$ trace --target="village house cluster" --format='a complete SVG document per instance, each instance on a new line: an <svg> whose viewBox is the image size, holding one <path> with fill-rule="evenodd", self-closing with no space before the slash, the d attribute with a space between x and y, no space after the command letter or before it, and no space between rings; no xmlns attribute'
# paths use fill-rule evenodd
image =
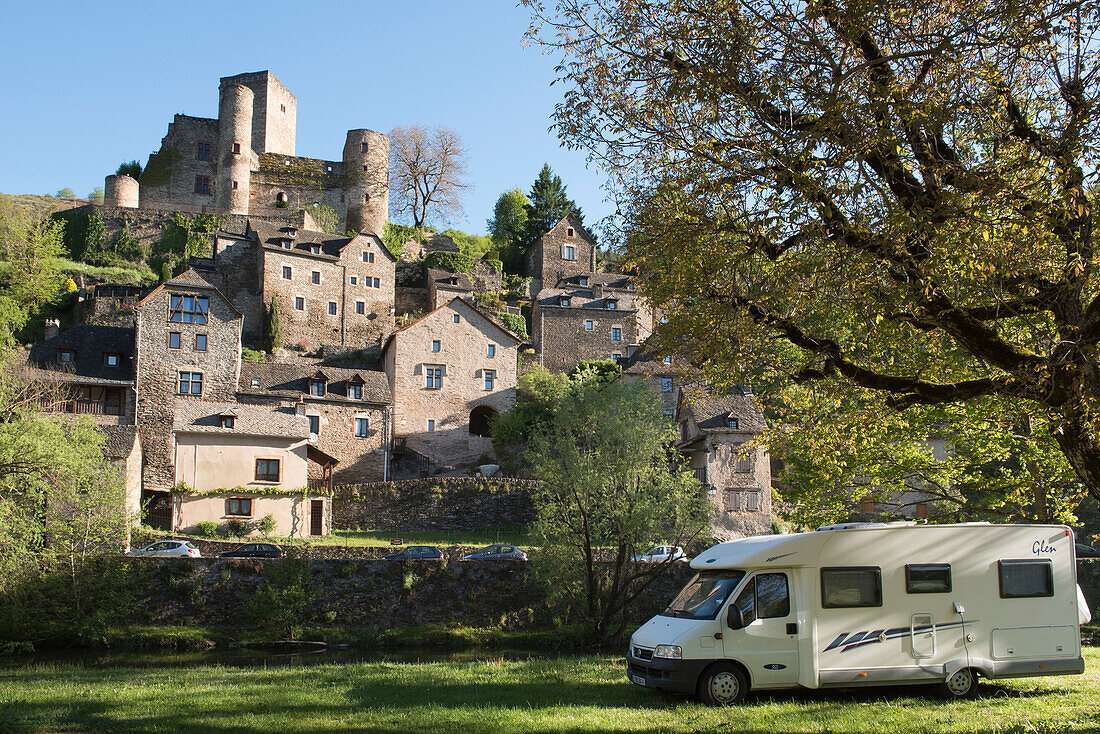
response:
<svg viewBox="0 0 1100 734"><path fill-rule="evenodd" d="M54 408L61 413L90 415L107 435L107 453L124 468L131 511L141 509L148 524L173 531L194 532L199 522L257 522L271 514L280 536L326 535L332 530L332 487L434 473L464 474L492 461L491 422L514 404L520 363L536 362L562 373L587 360L614 360L622 365L625 379L640 379L660 394L667 415L681 426L680 449L714 501L714 534L723 539L771 531L769 458L753 439L764 427L764 418L748 387L720 393L681 382L671 358L655 357L644 348L657 316L635 290L634 276L599 266L595 241L574 216L566 216L531 246L526 263L530 276L530 338L509 329L501 313L519 314L515 305L494 309L479 304L479 296L501 288L499 273L481 264L471 273L427 272L427 289L414 298L396 284L397 261L381 242L386 179L365 156L381 155L378 134L352 130L363 147L345 147L343 162L319 162L332 187L291 186L269 168L285 158L289 170L305 159L293 159L296 100L273 76L264 72L222 78L219 120L176 117L156 158L176 149L161 183L130 198L118 196L120 176L109 182L107 206L219 212L227 216L212 238L210 258L192 258L190 269L152 289L101 287L88 299L87 314L101 315L104 300L132 315L122 327L86 323L61 331L55 321L27 356L32 374L65 384L68 399ZM317 199L334 204L354 235L332 236L311 228L307 208ZM278 314L282 346L269 362L247 361L241 349L260 345L273 304ZM403 316L409 298L423 302L424 315ZM294 199L285 212L278 202Z"/></svg>

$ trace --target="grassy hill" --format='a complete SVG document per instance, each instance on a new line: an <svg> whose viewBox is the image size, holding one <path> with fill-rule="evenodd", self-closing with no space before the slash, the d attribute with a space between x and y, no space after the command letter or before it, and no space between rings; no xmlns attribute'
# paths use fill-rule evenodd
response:
<svg viewBox="0 0 1100 734"><path fill-rule="evenodd" d="M0 199L8 200L17 210L28 212L36 218L44 218L56 212L74 208L89 203L86 199L62 199L47 195L23 194L0 194Z"/></svg>

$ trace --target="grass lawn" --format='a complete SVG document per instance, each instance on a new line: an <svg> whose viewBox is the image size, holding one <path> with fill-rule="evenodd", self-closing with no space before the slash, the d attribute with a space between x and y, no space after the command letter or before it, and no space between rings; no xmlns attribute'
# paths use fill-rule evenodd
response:
<svg viewBox="0 0 1100 734"><path fill-rule="evenodd" d="M274 668L87 669L47 665L21 670L0 670L0 731L33 732L310 732L522 732L549 731L588 734L599 732L750 732L756 734L899 732L1100 732L1100 649L1088 648L1085 675L985 683L979 700L945 703L920 688L861 689L854 691L801 691L753 695L745 706L722 710L645 691L625 682L622 658L587 656L549 660L410 663L383 662Z"/></svg>

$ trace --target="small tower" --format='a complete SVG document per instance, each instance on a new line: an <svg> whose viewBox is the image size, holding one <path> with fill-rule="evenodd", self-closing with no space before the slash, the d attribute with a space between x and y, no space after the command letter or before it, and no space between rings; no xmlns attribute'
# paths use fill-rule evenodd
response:
<svg viewBox="0 0 1100 734"><path fill-rule="evenodd" d="M248 86L224 81L219 90L219 134L217 156L217 172L215 186L215 207L220 214L248 214L250 177L253 166L252 157L252 137L254 92Z"/></svg>
<svg viewBox="0 0 1100 734"><path fill-rule="evenodd" d="M112 207L133 208L139 208L139 182L127 174L114 174L105 177L104 194L104 206Z"/></svg>
<svg viewBox="0 0 1100 734"><path fill-rule="evenodd" d="M388 202L389 140L387 135L370 130L358 129L348 131L343 156L347 184L346 193L346 229L357 232L369 232L381 237L388 214Z"/></svg>

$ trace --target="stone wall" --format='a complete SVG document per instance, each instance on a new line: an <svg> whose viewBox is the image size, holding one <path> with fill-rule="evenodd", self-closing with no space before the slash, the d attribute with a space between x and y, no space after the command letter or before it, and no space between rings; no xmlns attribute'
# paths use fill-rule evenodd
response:
<svg viewBox="0 0 1100 734"><path fill-rule="evenodd" d="M537 346L542 364L551 371L566 372L584 360L609 360L615 353L626 359L629 355L629 345L637 345L636 312L628 309L616 310L550 306L536 304L533 309L532 337ZM613 328L621 329L621 337L619 341L612 340ZM590 320L592 324L591 330L585 327Z"/></svg>
<svg viewBox="0 0 1100 734"><path fill-rule="evenodd" d="M528 272L541 287L554 287L565 274L591 272L596 270L595 245L587 236L579 221L570 215L559 222L533 245L529 255ZM574 247L574 259L566 259L563 256L565 245Z"/></svg>
<svg viewBox="0 0 1100 734"><path fill-rule="evenodd" d="M470 531L485 527L512 525L528 525L534 521L535 513L528 493L533 483L527 480L464 478L426 478L405 481L339 486L333 502L333 526L337 529L371 529L409 532L441 530Z"/></svg>
<svg viewBox="0 0 1100 734"><path fill-rule="evenodd" d="M216 177L216 153L219 139L218 120L177 114L162 141L158 163L150 171L148 165L140 180L139 198L141 207L167 208L184 212L195 212L214 211L215 199L214 193ZM209 178L209 194L199 194L195 192L196 176ZM199 143L210 146L210 154L207 160L198 159ZM154 179L158 174L164 178L163 182ZM150 185L151 178L158 186Z"/></svg>
<svg viewBox="0 0 1100 734"><path fill-rule="evenodd" d="M395 306L397 315L402 315L410 313L426 313L429 309L429 296L427 288L407 287L397 287L395 295Z"/></svg>

